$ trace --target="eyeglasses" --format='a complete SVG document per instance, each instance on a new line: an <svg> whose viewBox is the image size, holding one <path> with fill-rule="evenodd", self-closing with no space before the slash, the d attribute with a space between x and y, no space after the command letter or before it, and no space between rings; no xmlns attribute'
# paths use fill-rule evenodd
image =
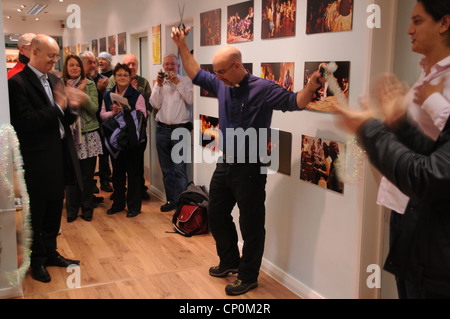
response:
<svg viewBox="0 0 450 319"><path fill-rule="evenodd" d="M114 76L119 77L127 78L131 75L127 74L117 74Z"/></svg>
<svg viewBox="0 0 450 319"><path fill-rule="evenodd" d="M59 61L61 57L59 55L55 54L49 54L45 52L38 48L35 49L47 55L48 58L56 62L58 62Z"/></svg>
<svg viewBox="0 0 450 319"><path fill-rule="evenodd" d="M216 72L213 72L214 74L222 76L226 74L235 64L237 62L233 62L233 64L225 70L220 70Z"/></svg>

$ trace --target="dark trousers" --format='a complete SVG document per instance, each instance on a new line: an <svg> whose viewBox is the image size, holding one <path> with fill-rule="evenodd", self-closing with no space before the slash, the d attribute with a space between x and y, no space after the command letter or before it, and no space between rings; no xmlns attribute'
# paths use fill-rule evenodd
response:
<svg viewBox="0 0 450 319"><path fill-rule="evenodd" d="M57 247L57 236L60 229L61 220L63 205L63 198L56 200L43 199L39 196L30 196L30 208L32 231L33 230L31 252L31 267L36 267L45 264L48 258L57 255L56 249Z"/></svg>
<svg viewBox="0 0 450 319"><path fill-rule="evenodd" d="M163 175L163 180L167 201L173 202L177 203L181 193L187 189L188 181L186 170L186 162L174 163L171 153L174 146L180 142L180 140L172 140L172 130L164 127L158 126L156 130L156 143L160 165ZM179 155L183 157L183 154Z"/></svg>
<svg viewBox="0 0 450 319"><path fill-rule="evenodd" d="M208 212L208 217L210 230L216 242L216 246L221 265L234 267L239 266L238 278L245 282L253 282L257 281L264 251L265 235L265 200L266 194L265 189L267 176L260 173L260 164L243 164L231 165L223 163L218 163L210 184ZM237 203L239 210L239 225L244 243L243 245L242 258L240 258L238 247L238 236L231 212Z"/></svg>
<svg viewBox="0 0 450 319"><path fill-rule="evenodd" d="M105 140L103 135L102 134L101 130L100 129L99 133L101 137L102 143L103 154L98 155L98 167L99 173L100 183L109 182L111 181L111 177L110 158L110 154L108 149L105 144Z"/></svg>
<svg viewBox="0 0 450 319"><path fill-rule="evenodd" d="M81 191L78 185L71 185L66 187L66 209L68 218L72 217L74 218L78 216L79 210L81 206L83 217L92 217L94 208L93 205L93 180L97 157L93 157L78 161L80 162L80 166L83 184L83 191Z"/></svg>
<svg viewBox="0 0 450 319"><path fill-rule="evenodd" d="M142 199L142 168L141 164L142 148L138 147L132 150L120 151L116 159L112 157L114 197L113 210L118 211L123 210L127 204L129 213L130 212L136 213L141 211Z"/></svg>
<svg viewBox="0 0 450 319"><path fill-rule="evenodd" d="M423 299L423 290L421 286L410 282L399 277L395 276L395 277L399 299ZM392 245L395 239L401 228L401 223L404 215L398 213L394 211L391 211L390 224L390 245Z"/></svg>

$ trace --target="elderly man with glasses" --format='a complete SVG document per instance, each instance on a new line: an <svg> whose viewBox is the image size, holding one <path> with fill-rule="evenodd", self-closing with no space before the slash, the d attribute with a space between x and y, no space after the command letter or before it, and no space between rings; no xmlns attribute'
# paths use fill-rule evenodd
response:
<svg viewBox="0 0 450 319"><path fill-rule="evenodd" d="M60 49L56 41L49 36L40 34L31 41L30 62L23 70L8 80L9 90L11 122L17 133L23 158L25 174L25 180L30 200L31 223L33 234L33 241L31 249L31 276L36 280L43 282L49 282L52 278L45 267L50 266L67 267L72 264L79 264L79 261L64 258L57 251L57 236L60 228L65 186L69 184L75 184L82 185L79 163L71 131L69 126L76 120L77 114L74 110L80 107L86 97L85 93L73 88L64 88L61 80L50 72L55 64L60 58L59 54Z"/></svg>

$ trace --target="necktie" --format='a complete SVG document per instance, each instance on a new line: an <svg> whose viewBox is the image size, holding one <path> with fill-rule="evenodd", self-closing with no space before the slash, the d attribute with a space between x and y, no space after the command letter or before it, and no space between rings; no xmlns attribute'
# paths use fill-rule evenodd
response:
<svg viewBox="0 0 450 319"><path fill-rule="evenodd" d="M45 74L41 76L41 81L52 105L55 106L55 102L53 97L53 93L51 88L46 74ZM65 131L63 126L59 118L58 117L60 131L61 137L61 139L63 139L65 135Z"/></svg>

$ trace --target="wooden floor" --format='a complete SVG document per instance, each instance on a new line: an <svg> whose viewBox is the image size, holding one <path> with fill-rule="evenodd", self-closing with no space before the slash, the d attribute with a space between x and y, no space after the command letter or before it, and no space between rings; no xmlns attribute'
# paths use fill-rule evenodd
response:
<svg viewBox="0 0 450 319"><path fill-rule="evenodd" d="M64 211L60 235L58 239L58 250L64 257L81 260L80 268L81 288L68 288L67 282L74 284L73 273L64 268L47 267L52 279L50 283L41 283L32 279L28 271L23 282L23 297L29 299L196 299L223 299L227 298L262 299L299 299L299 297L262 271L259 278L259 287L241 296L231 297L225 295L224 287L235 279L236 275L223 278L213 278L208 273L208 269L218 263L214 240L210 235L201 235L188 238L172 233L171 219L173 212L163 214L158 210L162 203L154 198L143 202L142 213L134 218L126 218L126 211L109 217L106 212L112 204L109 198L110 193L101 192L98 196L105 196L105 201L95 210L93 219L90 223L79 218L71 223L67 223Z"/></svg>

